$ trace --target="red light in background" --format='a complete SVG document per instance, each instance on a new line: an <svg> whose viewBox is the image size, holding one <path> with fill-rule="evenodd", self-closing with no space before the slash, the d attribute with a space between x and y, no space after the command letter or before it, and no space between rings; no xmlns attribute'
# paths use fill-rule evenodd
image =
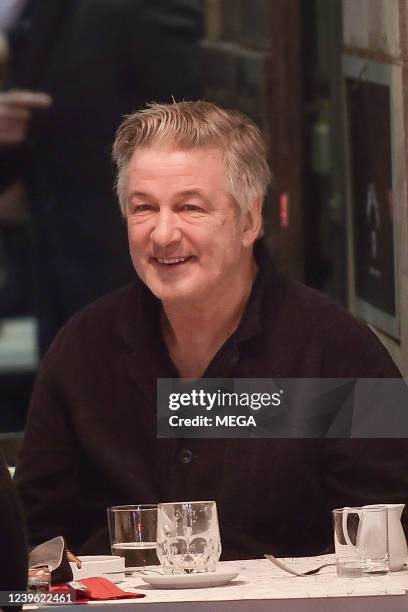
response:
<svg viewBox="0 0 408 612"><path fill-rule="evenodd" d="M285 227L285 228L289 226L289 197L288 193L282 193L280 196L279 206L280 210L280 223L281 227Z"/></svg>

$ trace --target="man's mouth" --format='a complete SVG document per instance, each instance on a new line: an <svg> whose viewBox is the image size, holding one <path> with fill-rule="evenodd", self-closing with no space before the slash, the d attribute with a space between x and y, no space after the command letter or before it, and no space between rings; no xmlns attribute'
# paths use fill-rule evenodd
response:
<svg viewBox="0 0 408 612"><path fill-rule="evenodd" d="M175 266L184 264L193 259L192 255L187 257L183 257L163 258L155 257L153 258L156 263L166 266Z"/></svg>

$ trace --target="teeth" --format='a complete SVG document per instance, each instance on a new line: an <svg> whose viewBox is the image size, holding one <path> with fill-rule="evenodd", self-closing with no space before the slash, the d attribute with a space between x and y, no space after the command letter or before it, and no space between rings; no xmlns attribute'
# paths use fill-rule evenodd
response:
<svg viewBox="0 0 408 612"><path fill-rule="evenodd" d="M179 258L165 259L161 259L157 258L157 261L162 264L172 264L182 262L184 262L186 258Z"/></svg>

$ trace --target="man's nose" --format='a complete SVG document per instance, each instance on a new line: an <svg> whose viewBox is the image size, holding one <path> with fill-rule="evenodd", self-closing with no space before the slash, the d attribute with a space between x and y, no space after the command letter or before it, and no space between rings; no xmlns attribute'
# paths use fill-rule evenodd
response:
<svg viewBox="0 0 408 612"><path fill-rule="evenodd" d="M179 225L179 220L177 214L171 211L160 211L155 218L155 224L151 234L151 238L155 245L162 247L166 247L173 243L177 243L181 238L181 231Z"/></svg>

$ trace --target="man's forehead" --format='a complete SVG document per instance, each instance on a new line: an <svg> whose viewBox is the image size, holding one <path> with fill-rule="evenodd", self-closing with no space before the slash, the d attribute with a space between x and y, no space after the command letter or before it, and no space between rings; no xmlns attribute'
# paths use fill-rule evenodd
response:
<svg viewBox="0 0 408 612"><path fill-rule="evenodd" d="M219 189L225 192L229 192L221 150L214 148L197 148L188 150L172 147L140 147L134 153L128 165L128 196L135 191L148 191L160 188L170 191L197 190L213 191Z"/></svg>
<svg viewBox="0 0 408 612"><path fill-rule="evenodd" d="M219 148L211 147L199 147L192 149L184 149L174 146L144 146L136 149L128 165L127 190L127 196L129 200L153 196L169 198L197 196L208 200L222 193L232 199L231 191L226 176L222 152Z"/></svg>
<svg viewBox="0 0 408 612"><path fill-rule="evenodd" d="M137 147L133 153L129 163L129 168L139 169L143 169L160 165L172 167L202 164L209 166L214 166L223 170L223 153L221 149L214 147L204 147L182 148L174 143L171 144L159 143L149 146L145 146Z"/></svg>

